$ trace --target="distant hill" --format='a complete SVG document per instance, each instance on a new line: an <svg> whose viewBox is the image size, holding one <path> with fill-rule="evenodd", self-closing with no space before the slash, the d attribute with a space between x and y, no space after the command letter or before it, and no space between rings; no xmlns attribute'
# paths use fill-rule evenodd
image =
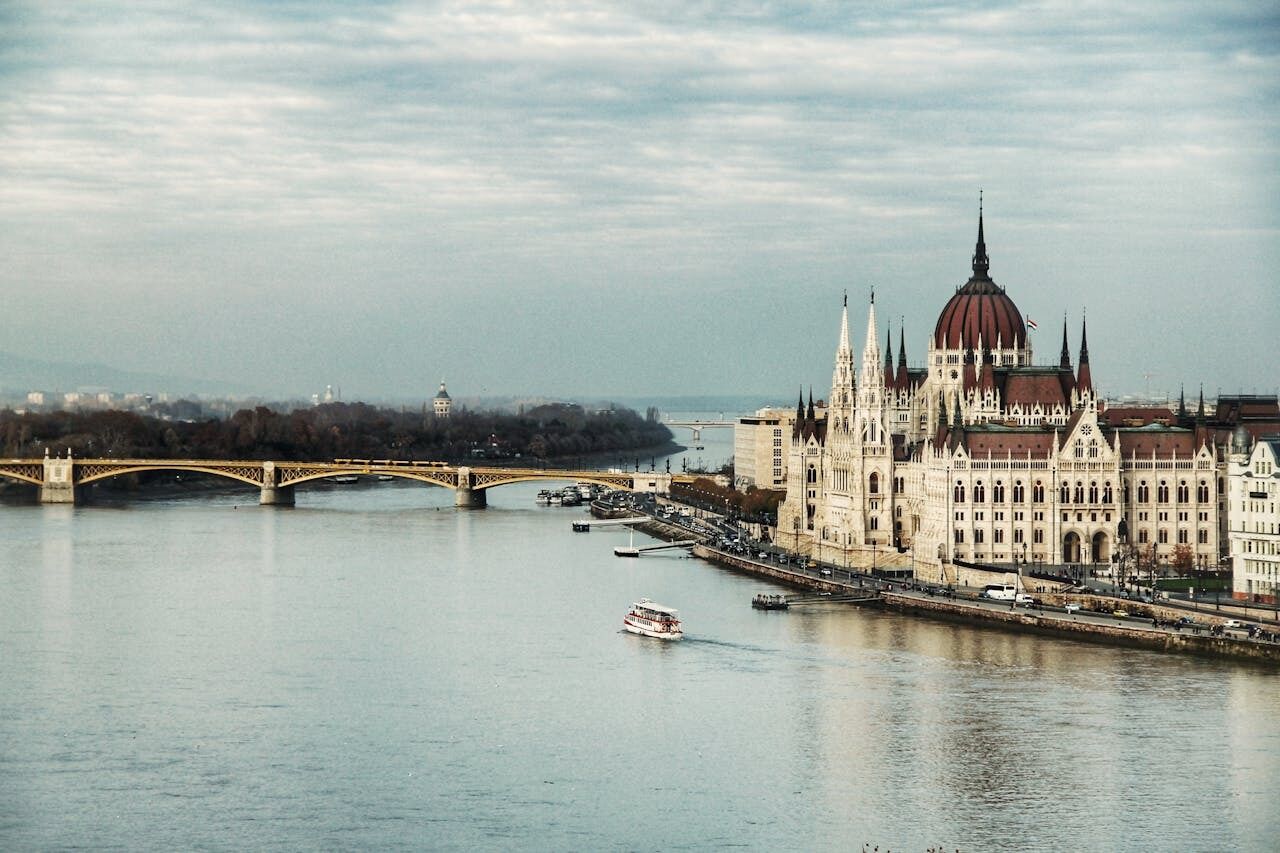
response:
<svg viewBox="0 0 1280 853"><path fill-rule="evenodd" d="M248 389L231 383L190 378L157 373L126 371L100 364L66 363L27 358L0 351L0 391L10 396L23 394L35 390L57 392L98 389L121 393L151 393L229 395L252 393L254 389Z"/></svg>

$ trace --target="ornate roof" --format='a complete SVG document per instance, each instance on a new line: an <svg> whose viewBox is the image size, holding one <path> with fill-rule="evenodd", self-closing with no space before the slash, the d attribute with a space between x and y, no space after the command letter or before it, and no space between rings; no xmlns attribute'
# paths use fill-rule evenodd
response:
<svg viewBox="0 0 1280 853"><path fill-rule="evenodd" d="M1012 299L988 276L989 263L984 240L982 214L980 209L978 237L972 264L973 275L950 299L939 316L934 335L934 346L939 349L965 349L996 348L997 342L1002 349L1023 349L1026 344L1026 332L1022 315Z"/></svg>

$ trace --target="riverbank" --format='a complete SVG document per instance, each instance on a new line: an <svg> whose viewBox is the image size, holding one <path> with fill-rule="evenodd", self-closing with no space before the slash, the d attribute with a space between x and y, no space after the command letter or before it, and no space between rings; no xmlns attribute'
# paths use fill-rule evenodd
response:
<svg viewBox="0 0 1280 853"><path fill-rule="evenodd" d="M778 565L721 551L703 544L693 547L693 555L722 567L793 587L838 596L873 596L876 604L904 614L999 629L1118 646L1140 647L1160 651L1258 662L1273 666L1280 665L1280 642L1257 640L1222 630L1228 619L1201 613L1194 626L1177 623L1181 611L1159 606L1139 605L1131 611L1107 609L1116 606L1095 596L1070 594L1053 595L1053 604L1035 609L979 600L971 593L941 594L939 589L849 573L846 577ZM667 525L642 523L637 527L663 539L672 537ZM1065 610L1066 603L1082 609Z"/></svg>

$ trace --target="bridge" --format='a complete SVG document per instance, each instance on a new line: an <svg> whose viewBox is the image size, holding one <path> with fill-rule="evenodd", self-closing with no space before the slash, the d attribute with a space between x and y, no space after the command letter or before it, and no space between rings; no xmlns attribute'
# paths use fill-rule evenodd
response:
<svg viewBox="0 0 1280 853"><path fill-rule="evenodd" d="M545 480L560 480L595 483L619 490L668 493L673 475L649 471L585 470L456 466L441 462L386 460L339 459L329 462L309 462L246 460L136 459L96 458L76 459L68 456L0 460L0 477L37 486L42 504L74 504L81 500L86 486L118 476L146 472L200 473L225 478L259 489L261 505L293 506L295 486L332 477L358 475L385 475L454 490L456 507L481 508L487 505L486 490L511 483Z"/></svg>
<svg viewBox="0 0 1280 853"><path fill-rule="evenodd" d="M735 427L737 422L730 420L725 420L722 412L719 420L663 420L662 423L670 427L681 427L691 429L694 445L701 445L701 431L704 429L722 427Z"/></svg>

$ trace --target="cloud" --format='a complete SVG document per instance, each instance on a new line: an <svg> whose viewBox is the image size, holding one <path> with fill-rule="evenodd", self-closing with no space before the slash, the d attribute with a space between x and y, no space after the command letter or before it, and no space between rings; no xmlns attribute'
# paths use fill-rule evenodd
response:
<svg viewBox="0 0 1280 853"><path fill-rule="evenodd" d="M1275 307L1275 297L1248 279L1277 254L1277 19L1251 4L918 3L850 8L847 4L613 3L410 3L206 4L151 2L19 7L0 73L0 248L14 261L2 282L18 308L39 309L24 281L61 300L110 291L158 324L214 289L243 312L265 291L330 336L385 320L371 307L339 324L309 304L320 294L412 312L467 313L465 297L503 286L560 305L565 324L591 322L581 307L598 287L673 301L689 291L737 298L722 311L727 326L785 338L828 314L821 301L872 277L919 307L917 341L966 267L976 189L988 188L995 264L1009 279L1078 291L1073 301L1131 304L1058 262L1084 244L1108 247L1110 267L1141 272L1133 257L1181 246L1192 269L1206 263L1187 233L1226 233L1235 256L1216 263ZM192 326L192 342L212 376L247 368L230 347ZM71 328L67 344L137 359L129 368L159 356ZM741 372L734 382L788 382L811 367L778 359L765 372ZM43 339L11 319L3 332L33 348ZM445 360L459 341L444 336L426 359ZM134 303L160 281L173 297ZM824 342L802 357L823 364L831 357ZM1141 290L1169 286L1152 273L1133 284ZM543 330L510 330L517 348ZM444 370L465 383L465 367Z"/></svg>

